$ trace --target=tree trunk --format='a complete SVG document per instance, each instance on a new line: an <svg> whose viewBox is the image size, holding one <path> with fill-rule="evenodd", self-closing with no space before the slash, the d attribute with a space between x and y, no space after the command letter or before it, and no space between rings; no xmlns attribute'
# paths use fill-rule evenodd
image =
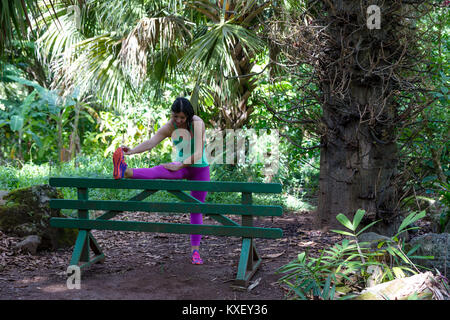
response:
<svg viewBox="0 0 450 320"><path fill-rule="evenodd" d="M374 37L372 33L377 32L360 26L365 19L365 9L361 9L359 1L331 1L334 5L329 8L328 20L324 23L330 25L326 40L329 47L323 48L324 62L317 68L322 75L321 89L323 94L323 116L322 120L325 130L322 140L320 167L319 198L317 218L318 226L323 228L340 226L335 217L341 212L351 219L358 208L366 210L366 215L363 224L374 220L383 219L371 230L386 235L393 235L398 227L398 199L395 181L397 174L398 155L395 130L396 106L392 98L392 85L381 76L370 73L371 68L382 68L384 63L390 63L376 57L383 54L391 59L398 56L383 45L383 41L393 40L386 37L387 26ZM401 48L401 43L392 43L391 48ZM383 53L379 50L388 50Z"/></svg>
<svg viewBox="0 0 450 320"><path fill-rule="evenodd" d="M214 98L215 109L220 111L218 117L218 121L214 125L224 129L240 129L248 122L250 114L253 112L253 107L248 105L248 101L253 91L256 87L255 83L256 81L255 76L251 76L250 73L255 63L251 62L252 56L247 55L244 51L241 44L237 42L232 53L233 59L237 73L235 77L228 79L221 79L217 81L228 81L228 83L231 88L231 95L224 98L221 94L215 93Z"/></svg>
<svg viewBox="0 0 450 320"><path fill-rule="evenodd" d="M369 122L360 121L357 105L368 105L370 99L378 99L380 95L379 88L362 87L352 84L353 90L352 101L360 101L355 105L349 105L342 109L333 104L333 97L329 96L329 101L323 106L323 120L328 132L322 139L322 145L320 163L318 215L320 227L337 226L336 214L342 213L351 218L359 208L366 210L367 222L377 219L384 219L376 227L377 232L388 235L394 234L397 226L396 219L397 193L394 179L397 173L396 166L398 162L397 146L394 140L394 133L390 130L370 128ZM385 131L384 141L376 137L380 133L375 131Z"/></svg>
<svg viewBox="0 0 450 320"><path fill-rule="evenodd" d="M73 130L71 136L70 134L69 148L70 160L74 159L76 156L76 154L81 151L80 142L78 131L78 128L80 113L82 107L80 102L77 101L75 107L75 116L74 121L72 125ZM74 163L75 167L77 167L78 166L76 162Z"/></svg>

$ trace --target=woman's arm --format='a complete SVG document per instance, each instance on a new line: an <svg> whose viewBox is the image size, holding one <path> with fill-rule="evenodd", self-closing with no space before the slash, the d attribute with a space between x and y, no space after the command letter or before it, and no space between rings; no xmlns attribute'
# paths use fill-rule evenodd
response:
<svg viewBox="0 0 450 320"><path fill-rule="evenodd" d="M166 138L171 136L171 128L169 123L167 123L157 131L155 135L153 136L148 140L131 149L127 147L123 147L124 154L127 155L135 154L144 152L152 149L157 145L163 140Z"/></svg>

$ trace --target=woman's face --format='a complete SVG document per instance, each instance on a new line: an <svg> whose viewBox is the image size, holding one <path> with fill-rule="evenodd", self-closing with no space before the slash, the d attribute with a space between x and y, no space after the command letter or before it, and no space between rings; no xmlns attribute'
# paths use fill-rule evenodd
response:
<svg viewBox="0 0 450 320"><path fill-rule="evenodd" d="M182 112L177 113L171 112L172 118L175 122L177 126L177 127L181 127L185 124L187 119L186 115Z"/></svg>

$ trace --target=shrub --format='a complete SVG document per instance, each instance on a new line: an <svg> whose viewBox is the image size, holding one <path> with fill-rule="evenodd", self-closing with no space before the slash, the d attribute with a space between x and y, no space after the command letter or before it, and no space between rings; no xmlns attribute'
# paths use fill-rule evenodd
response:
<svg viewBox="0 0 450 320"><path fill-rule="evenodd" d="M412 262L410 258L431 258L427 257L412 256L419 246L417 246L404 253L405 244L399 237L401 233L418 227L409 227L415 222L425 216L425 212L413 212L404 219L398 230L397 234L387 240L379 241L375 249L371 248L370 243L358 241L358 236L378 221L372 223L356 231L365 213L365 210L358 210L352 222L343 214L337 215L337 220L349 231L337 230L331 231L351 237L349 239L345 239L329 248L322 250L319 257L307 257L307 253L303 252L298 255L297 259L279 269L278 273L287 274L278 280L289 287L288 298L295 299L348 299L354 297L354 293L364 288L366 283L370 277L377 282L383 282L406 276L410 274L416 274L420 272L417 266ZM376 274L371 274L376 270Z"/></svg>

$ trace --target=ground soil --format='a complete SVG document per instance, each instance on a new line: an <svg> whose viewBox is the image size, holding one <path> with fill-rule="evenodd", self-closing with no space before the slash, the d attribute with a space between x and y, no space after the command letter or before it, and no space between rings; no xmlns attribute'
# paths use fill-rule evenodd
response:
<svg viewBox="0 0 450 320"><path fill-rule="evenodd" d="M291 261L302 251L307 249L316 251L339 240L340 236L330 233L325 234L313 228L313 214L309 212L285 212L282 217L257 219L254 223L258 226L282 228L284 235L283 239L256 239L256 244L263 261L257 273L253 276L251 284L258 284L250 290L237 290L231 286L236 275L241 246L241 239L234 237L203 236L201 250L204 265L191 265L190 260L189 235L162 234L129 232L120 232L93 230L93 234L106 256L104 263L94 265L82 271L81 282L81 289L68 290L66 272L73 248L61 249L54 251L38 251L36 255L14 251L14 244L22 239L8 236L0 232L0 300L32 299L153 299L176 300L180 299L209 300L221 299L254 300L277 300L284 299L287 292L286 288L277 281L282 276L276 273L277 269ZM136 212L120 215L120 220L159 221L166 222L188 222L188 216L152 215ZM213 223L207 218L204 223Z"/></svg>
<svg viewBox="0 0 450 320"><path fill-rule="evenodd" d="M320 250L328 247L341 240L342 236L330 231L315 230L313 222L314 212L284 212L283 217L262 218L255 221L256 226L281 228L284 234L284 238L275 240L257 239L256 244L263 261L257 273L252 277L252 290L237 290L231 286L236 275L241 246L241 239L233 237L202 236L201 254L204 261L204 265L191 265L190 259L189 235L102 231L93 229L92 233L106 255L106 259L103 263L93 265L81 273L81 289L68 290L66 272L73 248L60 249L56 251L38 251L36 255L14 251L13 246L22 239L8 236L0 232L0 300L44 300L48 299L69 300L87 299L92 300L106 299L197 300L283 300L288 292L287 287L278 281L282 275L276 272L279 268L295 259L299 253L308 250L310 255L316 255ZM160 215L133 212L120 215L120 220L129 220L189 223L189 216ZM204 224L214 224L206 217Z"/></svg>

